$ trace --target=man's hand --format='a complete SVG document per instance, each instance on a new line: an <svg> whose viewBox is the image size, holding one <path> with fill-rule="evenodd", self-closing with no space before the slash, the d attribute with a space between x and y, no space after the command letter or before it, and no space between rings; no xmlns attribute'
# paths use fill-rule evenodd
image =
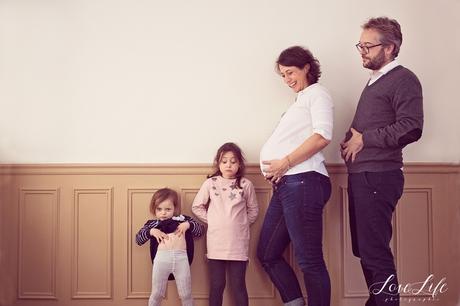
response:
<svg viewBox="0 0 460 306"><path fill-rule="evenodd" d="M350 156L353 163L356 158L357 154L361 151L364 145L363 143L362 134L357 131L353 128L350 129L352 136L347 142L342 142L341 145L341 153L342 157L345 161L349 161Z"/></svg>

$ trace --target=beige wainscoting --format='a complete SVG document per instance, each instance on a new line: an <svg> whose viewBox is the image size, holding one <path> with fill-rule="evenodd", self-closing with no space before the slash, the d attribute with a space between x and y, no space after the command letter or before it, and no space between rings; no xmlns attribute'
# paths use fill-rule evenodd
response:
<svg viewBox="0 0 460 306"><path fill-rule="evenodd" d="M156 189L166 186L173 188L180 194L183 214L191 214L190 204L210 169L210 165L0 165L0 188L1 196L0 305L51 306L146 305L150 289L151 266L147 244L141 247L135 244L134 235L149 217L148 205L151 195ZM447 282L447 291L436 296L436 301L429 301L429 292L418 294L415 301L413 295L402 295L402 305L423 305L454 306L459 304L460 272L460 166L443 164L411 164L405 166L405 191L395 213L393 246L401 284L406 285L424 281L433 274L432 289ZM328 165L334 189L325 212L324 251L332 282L332 306L363 306L367 292L357 259L352 256L348 226L346 172L343 165ZM247 278L251 306L268 306L281 305L278 293L255 258L255 248L263 219L271 194L271 188L259 174L257 165L249 165L247 177L254 182L261 210L258 220L252 228L250 259ZM196 241L195 259L192 266L193 292L197 306L207 305L208 281L205 254L205 238ZM174 282L170 282L164 306L180 305ZM226 292L225 305L234 305ZM286 257L293 263L293 253L287 250ZM296 266L299 279L302 274Z"/></svg>

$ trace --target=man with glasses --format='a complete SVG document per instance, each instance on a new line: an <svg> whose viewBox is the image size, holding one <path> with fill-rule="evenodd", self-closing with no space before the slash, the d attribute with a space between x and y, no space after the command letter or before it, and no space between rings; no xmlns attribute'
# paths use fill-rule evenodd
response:
<svg viewBox="0 0 460 306"><path fill-rule="evenodd" d="M396 61L402 41L402 35L399 23L395 20L383 17L369 19L363 26L360 41L356 46L361 56L364 67L371 70L370 78L362 93L350 128L341 144L341 152L348 169L348 200L353 254L361 259L361 265L369 291L369 298L364 306L392 306L399 305L398 283L393 255L390 246L392 234L392 216L397 203L402 194L404 184L402 150L407 144L417 141L421 137L423 123L422 90L421 85L414 73L402 66Z"/></svg>

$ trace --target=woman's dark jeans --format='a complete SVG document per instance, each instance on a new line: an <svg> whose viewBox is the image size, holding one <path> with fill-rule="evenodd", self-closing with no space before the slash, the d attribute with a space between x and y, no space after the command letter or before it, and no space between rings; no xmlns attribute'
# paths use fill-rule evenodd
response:
<svg viewBox="0 0 460 306"><path fill-rule="evenodd" d="M248 295L245 281L245 277L247 265L247 261L241 261L219 260L208 259L208 263L210 282L209 305L212 306L222 306L223 298L223 293L226 286L226 273L228 277L232 294L236 305L241 306L248 306Z"/></svg>
<svg viewBox="0 0 460 306"><path fill-rule="evenodd" d="M284 303L288 303L303 298L299 283L293 270L283 257L283 253L292 241L296 259L303 273L309 306L330 306L330 278L323 258L322 245L322 217L323 209L331 194L331 185L328 177L316 172L312 171L282 177L280 181L274 188L274 192L267 210L260 235L257 253L258 258L279 292Z"/></svg>

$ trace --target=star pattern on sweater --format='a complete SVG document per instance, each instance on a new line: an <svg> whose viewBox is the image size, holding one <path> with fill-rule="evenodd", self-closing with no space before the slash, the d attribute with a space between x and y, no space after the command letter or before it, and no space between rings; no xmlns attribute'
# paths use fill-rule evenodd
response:
<svg viewBox="0 0 460 306"><path fill-rule="evenodd" d="M211 189L215 196L219 196L224 194L230 191L228 198L232 201L238 198L238 193L241 197L244 195L244 191L239 187L237 186L236 181L237 180L232 181L229 186L223 187L212 184ZM218 182L218 178L217 177L213 177L211 178L213 182ZM240 181L243 184L247 182L244 179Z"/></svg>

